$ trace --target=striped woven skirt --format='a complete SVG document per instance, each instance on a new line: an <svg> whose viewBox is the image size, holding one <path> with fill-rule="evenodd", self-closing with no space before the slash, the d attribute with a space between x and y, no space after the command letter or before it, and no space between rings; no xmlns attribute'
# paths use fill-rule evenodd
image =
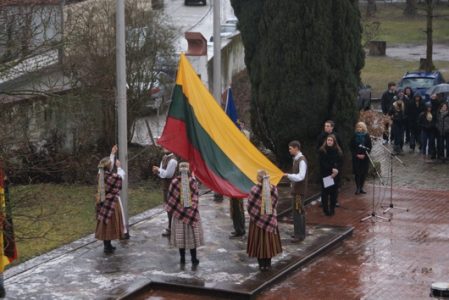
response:
<svg viewBox="0 0 449 300"><path fill-rule="evenodd" d="M249 228L247 248L247 252L250 257L256 257L260 259L265 258L270 258L282 252L282 247L278 228L276 228L276 232L270 232L266 231L259 227L252 221L250 221Z"/></svg>
<svg viewBox="0 0 449 300"><path fill-rule="evenodd" d="M170 237L170 241L172 246L178 248L193 249L198 247L204 244L204 240L202 227L200 222L195 226L193 226L186 224L180 220L174 217L172 217L171 233Z"/></svg>
<svg viewBox="0 0 449 300"><path fill-rule="evenodd" d="M97 224L95 234L95 238L99 240L115 240L120 239L123 235L125 233L126 229L124 225L124 221L122 211L121 204L119 201L115 206L114 212L106 225L104 222L97 221Z"/></svg>

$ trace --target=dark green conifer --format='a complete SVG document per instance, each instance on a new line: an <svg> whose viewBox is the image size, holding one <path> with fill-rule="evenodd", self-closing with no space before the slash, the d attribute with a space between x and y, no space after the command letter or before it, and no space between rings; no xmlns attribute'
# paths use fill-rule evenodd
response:
<svg viewBox="0 0 449 300"><path fill-rule="evenodd" d="M281 163L289 163L290 159L286 150L289 141L295 139L302 140L306 153L315 150L315 140L321 129L324 121L329 118L336 120L339 129L345 141L352 132L355 119L355 101L357 89L360 79L360 70L363 65L363 52L360 42L361 29L357 0L231 0L236 15L239 20L239 28L245 48L245 59L252 86L251 114L253 130L270 149L274 151Z"/></svg>

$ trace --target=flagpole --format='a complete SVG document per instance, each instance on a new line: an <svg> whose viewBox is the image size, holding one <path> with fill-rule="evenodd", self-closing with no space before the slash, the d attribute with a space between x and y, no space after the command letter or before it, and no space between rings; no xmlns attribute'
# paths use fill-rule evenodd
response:
<svg viewBox="0 0 449 300"><path fill-rule="evenodd" d="M125 1L121 0L116 0L116 89L117 87L116 99L118 106L118 141L119 157L121 164L121 168L126 172L122 182L122 189L120 193L120 197L123 207L123 213L125 217L125 225L127 229L129 227L128 218L128 160L127 137L127 108L126 85L126 65L125 30Z"/></svg>
<svg viewBox="0 0 449 300"><path fill-rule="evenodd" d="M220 0L214 0L213 15L213 37L214 45L213 68L213 95L216 101L221 105L221 89L222 91L221 84L221 47L220 24Z"/></svg>
<svg viewBox="0 0 449 300"><path fill-rule="evenodd" d="M213 68L213 95L216 101L221 105L221 89L222 91L221 84L221 47L220 24L220 0L214 0L213 15L213 37L214 45ZM223 201L223 196L214 192L214 200L218 202Z"/></svg>

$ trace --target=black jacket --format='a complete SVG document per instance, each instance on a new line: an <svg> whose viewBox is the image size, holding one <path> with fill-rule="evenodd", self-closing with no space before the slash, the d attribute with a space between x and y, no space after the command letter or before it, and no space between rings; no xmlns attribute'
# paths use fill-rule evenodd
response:
<svg viewBox="0 0 449 300"><path fill-rule="evenodd" d="M426 116L427 112L428 111L423 111L419 116L418 125L419 123L420 128L424 130L428 130L435 129L437 120L436 115L432 113L432 120L430 121L429 122Z"/></svg>
<svg viewBox="0 0 449 300"><path fill-rule="evenodd" d="M334 168L340 171L342 163L342 158L335 149L329 148L326 147L326 152L320 150L319 152L319 156L320 170L321 177L325 177L331 175L332 173L332 169Z"/></svg>
<svg viewBox="0 0 449 300"><path fill-rule="evenodd" d="M390 93L388 89L387 91L384 92L381 98L381 103L382 111L384 114L388 114L392 107L392 104L396 95L396 93Z"/></svg>

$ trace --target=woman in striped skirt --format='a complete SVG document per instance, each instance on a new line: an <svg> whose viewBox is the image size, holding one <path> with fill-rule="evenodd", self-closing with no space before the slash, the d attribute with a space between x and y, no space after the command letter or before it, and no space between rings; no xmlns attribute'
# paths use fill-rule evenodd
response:
<svg viewBox="0 0 449 300"><path fill-rule="evenodd" d="M267 271L271 266L271 258L282 252L282 247L277 222L277 213L276 209L278 200L278 192L276 187L270 184L268 175L265 170L258 170L257 179L259 183L251 188L247 209L250 216L250 220L247 249L247 252L250 257L257 257L260 271Z"/></svg>
<svg viewBox="0 0 449 300"><path fill-rule="evenodd" d="M98 166L99 170L98 177L98 191L96 205L96 214L97 224L95 234L95 239L103 240L104 246L104 253L109 254L113 253L116 248L111 244L111 240L116 240L121 238L127 232L123 211L123 207L120 198L120 192L122 185L122 180L125 175L125 171L121 168L120 161L115 159L115 155L117 151L117 146L113 146L110 157L106 157L101 160ZM114 161L117 168L117 173L112 172Z"/></svg>
<svg viewBox="0 0 449 300"><path fill-rule="evenodd" d="M168 200L165 206L166 211L172 215L172 222L170 239L172 246L179 248L180 258L180 263L185 265L185 250L190 248L191 259L192 265L195 266L199 264L196 249L200 246L204 244L203 233L200 216L198 209L199 204L198 200L199 196L199 189L197 180L191 174L189 168L189 163L183 162L179 164L179 175L173 179L169 187L168 196Z"/></svg>

